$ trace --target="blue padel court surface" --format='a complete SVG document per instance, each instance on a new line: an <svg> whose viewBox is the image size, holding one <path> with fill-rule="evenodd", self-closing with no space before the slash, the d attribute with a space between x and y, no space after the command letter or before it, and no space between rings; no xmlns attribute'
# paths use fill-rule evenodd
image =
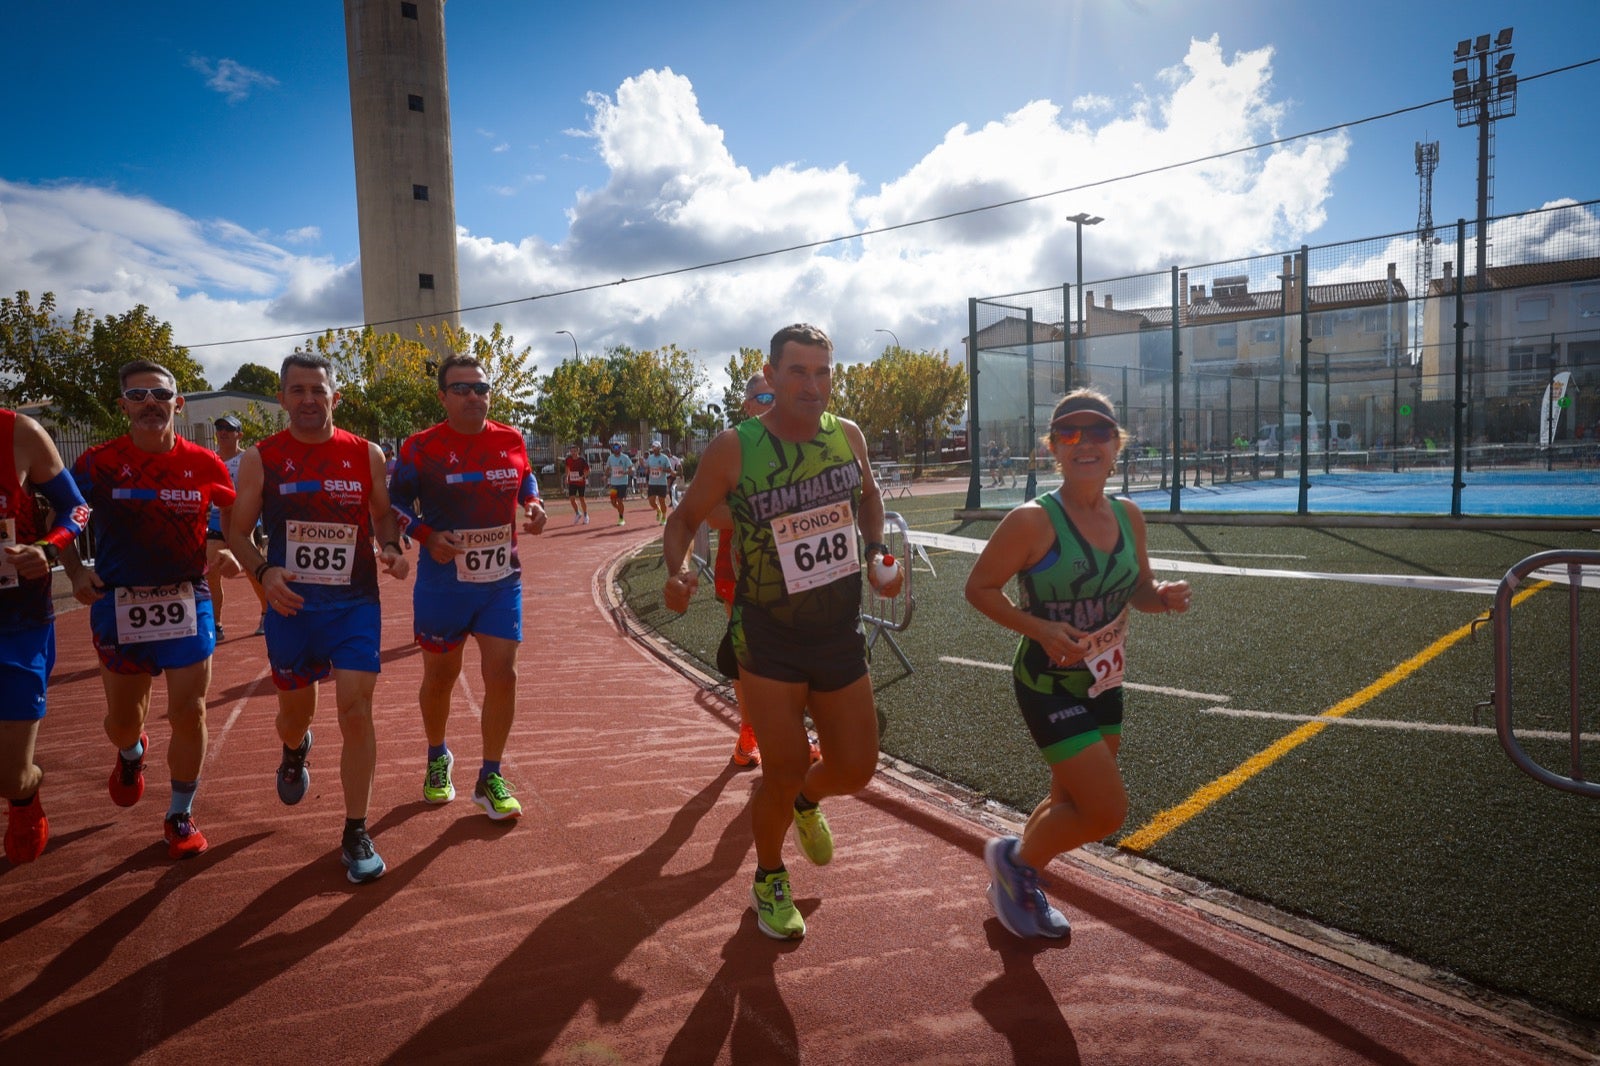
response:
<svg viewBox="0 0 1600 1066"><path fill-rule="evenodd" d="M1600 468L1581 470L1483 470L1464 473L1460 512L1476 516L1555 517L1600 517ZM1312 514L1413 515L1451 515L1453 472L1447 467L1396 473L1334 471L1328 474L1312 470L1307 505ZM1287 478L1184 486L1179 494L1184 512L1267 513L1296 513L1300 478L1293 474ZM1158 513L1169 509L1170 490L1136 490L1129 495L1144 509Z"/></svg>
<svg viewBox="0 0 1600 1066"><path fill-rule="evenodd" d="M410 636L410 582L383 581L383 667L374 708L380 758L368 825L389 870L374 884L350 885L340 864L339 733L325 688L305 801L286 808L274 793L276 705L249 591L231 582L209 704L210 745L194 810L211 849L188 862L170 861L159 831L168 793L162 683L149 719L148 792L134 808L114 807L105 784L115 755L101 728L104 703L83 609L64 610L58 621L59 658L38 748L52 839L37 862L0 866L0 1063L872 1063L1293 1063L1526 1064L1586 1061L1584 1053L1470 997L1306 940L1163 879L1084 855L1053 863L1043 885L1075 924L1067 941L1020 941L1003 930L986 903L982 847L1011 817L885 766L863 793L826 802L838 847L832 864L818 868L786 849L806 939L779 943L760 934L751 915L749 798L758 773L731 765L737 711L622 633L613 620L610 569L660 531L637 503L626 526L569 526L557 510L547 533L529 548L518 713L504 765L526 813L517 823L491 823L466 797L479 758L477 653L469 650L449 729L460 797L443 807L421 801L426 745L415 701L422 663Z"/></svg>

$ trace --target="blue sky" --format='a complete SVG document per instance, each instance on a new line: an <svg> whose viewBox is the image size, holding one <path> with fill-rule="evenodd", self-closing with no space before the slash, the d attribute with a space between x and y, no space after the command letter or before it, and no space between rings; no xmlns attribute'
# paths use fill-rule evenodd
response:
<svg viewBox="0 0 1600 1066"><path fill-rule="evenodd" d="M1588 103L1600 95L1600 64L1537 80L1535 74L1600 57L1600 4L1574 0L1528 5L1478 2L1342 3L1148 0L745 3L565 3L453 0L446 14L463 303L486 303L795 244L1070 186L1289 134L1347 123L1448 96L1454 42L1514 25L1519 114L1497 127L1496 212L1600 197L1600 154ZM212 344L359 322L361 315L342 7L333 0L139 5L89 1L14 5L7 15L8 62L0 71L13 112L12 147L0 161L0 293L55 291L59 304L113 314L141 302L174 325L219 385L245 359L273 365L294 341ZM1084 209L1108 219L1085 236L1086 277L1093 279L1403 231L1416 223L1415 141L1441 141L1433 214L1440 223L1475 214L1475 138L1444 104L1218 165L1112 184L967 219L675 279L505 307L466 320L475 329L499 320L548 367L570 352L569 328L585 350L678 343L719 368L738 345L761 345L777 326L801 317L830 327L845 361L870 357L893 329L906 346L959 349L968 298L1072 281L1070 213Z"/></svg>

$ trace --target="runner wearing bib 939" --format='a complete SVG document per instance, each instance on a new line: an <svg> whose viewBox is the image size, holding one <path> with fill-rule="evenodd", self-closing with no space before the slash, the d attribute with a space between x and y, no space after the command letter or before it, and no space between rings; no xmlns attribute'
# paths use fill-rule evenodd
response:
<svg viewBox="0 0 1600 1066"><path fill-rule="evenodd" d="M733 517L739 560L731 627L748 717L760 746L762 778L751 800L757 864L752 894L759 930L777 940L804 936L805 922L795 907L781 849L791 823L801 850L816 865L826 864L833 857L832 833L817 801L857 791L869 782L879 759L877 721L860 624L862 558L881 556L884 510L860 428L827 412L833 366L833 344L819 328L798 323L775 334L763 373L775 397L770 410L713 439L681 504L667 519L662 552L669 577L663 591L667 607L684 612L698 582L686 558L695 531L719 503L726 501ZM822 758L813 764L804 719L808 705ZM902 582L898 572L887 586L872 585L883 595L894 596Z"/></svg>
<svg viewBox="0 0 1600 1066"><path fill-rule="evenodd" d="M394 508L404 527L421 546L414 595L414 633L424 655L419 701L429 746L423 789L424 801L442 805L455 797L451 774L454 758L446 740L447 724L468 634L474 637L479 649L484 686L481 719L483 758L472 800L493 820L517 818L522 810L500 768L515 714L518 651L522 636L522 572L515 533L519 506L525 509L524 533L539 535L547 521L520 431L487 418L493 389L477 358L452 354L442 361L436 376L446 420L407 439L401 448L391 491Z"/></svg>
<svg viewBox="0 0 1600 1066"><path fill-rule="evenodd" d="M117 806L132 806L142 797L149 738L144 729L154 676L166 673L168 719L173 733L167 756L173 792L163 830L172 859L190 858L206 850L207 841L194 822L191 810L207 747L206 700L216 635L207 572L206 534L209 508L215 502L225 519L234 500L233 480L216 454L175 434L175 416L185 405L170 371L157 364L137 360L120 368L120 407L129 420L129 433L87 450L74 465L73 475L92 512L96 565L85 568L73 543L62 549L61 560L77 599L90 607L90 624L107 704L104 730L119 752L107 788ZM241 572L234 556L225 549L215 556L215 575L228 578Z"/></svg>
<svg viewBox="0 0 1600 1066"><path fill-rule="evenodd" d="M384 456L377 444L335 427L332 415L338 399L334 370L326 358L298 352L287 357L281 367L279 401L289 419L288 427L248 449L240 463L229 543L265 591L270 609L264 633L279 706L276 727L284 746L275 784L284 804L300 803L310 786L307 759L314 741L310 727L317 708L317 681L332 672L343 748L340 764L346 818L340 857L353 884L376 880L387 868L368 835L366 820L377 760L371 705L380 664L381 619L377 580L378 566L398 580L410 572L388 495ZM268 556L263 558L250 535L259 516L268 532Z"/></svg>
<svg viewBox="0 0 1600 1066"><path fill-rule="evenodd" d="M1045 441L1064 475L1061 489L1010 511L995 530L969 575L965 597L984 615L1021 635L1013 666L1013 686L1024 721L1051 769L1050 791L1031 814L1021 837L992 838L984 848L992 879L987 895L1003 925L1016 936L1064 937L1071 931L1066 918L1049 903L1038 885L1038 873L1055 856L1116 832L1126 816L1127 796L1116 762L1122 726L1125 641L1129 608L1155 613L1187 611L1191 597L1187 582L1155 582L1147 558L1143 515L1130 500L1106 497L1105 488L1125 439L1108 398L1092 389L1078 389L1057 403ZM1019 581L1020 603L1012 603L1004 589L1013 576Z"/></svg>

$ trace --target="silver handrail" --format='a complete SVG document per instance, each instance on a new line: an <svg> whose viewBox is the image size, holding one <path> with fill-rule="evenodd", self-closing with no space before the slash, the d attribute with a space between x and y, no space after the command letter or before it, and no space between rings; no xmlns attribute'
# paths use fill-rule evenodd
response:
<svg viewBox="0 0 1600 1066"><path fill-rule="evenodd" d="M1554 550L1531 555L1509 569L1496 592L1492 618L1494 641L1494 689L1492 693L1498 739L1514 765L1545 785L1586 796L1600 798L1600 782L1585 780L1580 747L1581 718L1578 682L1579 594L1583 587L1585 567L1600 571L1600 551ZM1562 566L1566 567L1568 590L1569 772L1565 776L1539 765L1527 755L1516 738L1513 722L1511 639L1511 598L1522 579L1538 570Z"/></svg>

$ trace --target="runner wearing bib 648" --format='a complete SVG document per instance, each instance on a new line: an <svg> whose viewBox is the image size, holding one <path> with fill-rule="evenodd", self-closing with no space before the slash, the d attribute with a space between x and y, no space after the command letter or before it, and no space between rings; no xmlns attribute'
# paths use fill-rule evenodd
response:
<svg viewBox="0 0 1600 1066"><path fill-rule="evenodd" d="M517 681L517 653L522 637L522 573L515 535L519 504L526 512L525 533L538 535L547 521L520 431L487 418L493 390L478 360L470 356L450 355L441 364L436 375L446 420L405 440L390 489L394 508L408 532L421 545L414 594L414 633L424 653L419 701L429 746L422 796L429 803L446 803L456 796L450 773L454 760L445 738L452 694L461 670L466 636L473 635L479 648L484 688L481 722L483 761L472 798L494 821L519 817L522 808L501 773L501 762L514 719Z"/></svg>
<svg viewBox="0 0 1600 1066"><path fill-rule="evenodd" d="M1003 925L1017 936L1063 937L1070 932L1069 924L1038 887L1038 873L1055 856L1116 832L1126 816L1127 796L1116 762L1123 715L1124 646L1129 608L1154 613L1187 611L1191 597L1187 582L1155 582L1147 559L1143 515L1130 500L1106 497L1105 488L1125 439L1108 398L1092 389L1069 392L1055 407L1046 443L1064 475L1061 489L1010 511L995 530L971 571L965 590L970 603L994 621L1022 635L1013 663L1013 687L1025 722L1051 769L1050 791L1031 814L1021 838L1006 836L988 841L984 857L992 876L987 895ZM1013 604L1004 589L1013 576L1018 580L1021 603Z"/></svg>
<svg viewBox="0 0 1600 1066"><path fill-rule="evenodd" d="M380 663L381 618L377 580L378 567L398 580L410 572L387 491L384 455L376 444L334 426L333 412L338 400L334 371L327 358L298 352L283 360L279 398L290 425L248 450L240 463L229 544L262 586L271 610L264 627L268 656L278 697L277 731L284 746L275 784L284 804L300 803L310 786L307 759L314 739L310 728L317 706L317 682L332 671L343 750L340 765L346 819L340 857L353 884L376 880L387 869L367 833L366 820L377 760L371 707ZM269 557L263 558L250 536L259 516L267 530Z"/></svg>
<svg viewBox="0 0 1600 1066"><path fill-rule="evenodd" d="M865 788L876 767L879 752L876 714L860 624L862 557L870 562L883 553L884 507L869 464L865 439L857 425L827 412L833 366L833 343L815 326L797 324L780 330L773 338L764 374L775 396L771 410L713 439L681 504L667 520L662 554L668 575L663 598L670 609L685 611L697 585L696 570L685 562L694 532L718 504L726 501L733 516L739 559L731 629L748 716L760 745L762 778L751 800L757 864L752 894L759 930L777 940L803 937L806 925L795 905L781 851L791 823L803 854L819 866L832 860L833 837L817 801ZM808 704L822 758L813 764L804 719ZM903 580L897 572L886 587L869 577L880 594L894 596Z"/></svg>
<svg viewBox="0 0 1600 1066"><path fill-rule="evenodd" d="M120 751L107 786L115 804L132 807L142 796L149 739L144 729L154 676L165 672L172 737L167 757L173 794L163 829L171 858L189 858L204 852L208 843L193 821L192 805L207 747L205 713L215 639L214 618L207 575L206 535L209 506L218 505L225 521L235 497L232 479L218 455L175 434L175 416L185 405L170 371L157 364L137 360L121 368L119 405L130 421L129 433L85 451L74 465L73 476L90 507L95 547L95 568L84 567L73 543L62 549L61 560L78 600L90 606L90 623L107 704L104 730ZM216 577L236 576L241 570L233 554L224 549L215 556Z"/></svg>

